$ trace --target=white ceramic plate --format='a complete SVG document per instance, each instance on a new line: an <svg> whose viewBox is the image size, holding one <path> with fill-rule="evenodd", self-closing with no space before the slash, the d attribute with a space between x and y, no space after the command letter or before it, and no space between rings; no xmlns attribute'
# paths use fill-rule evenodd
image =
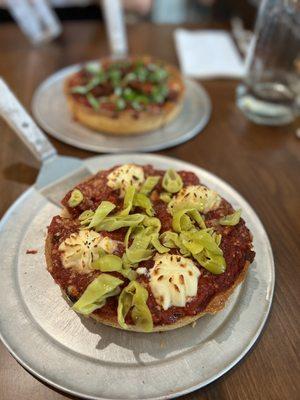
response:
<svg viewBox="0 0 300 400"><path fill-rule="evenodd" d="M243 284L236 290L224 310L213 316L205 316L198 321L195 327L189 326L169 332L145 334L117 330L80 317L70 310L59 289L46 269L44 254L44 242L47 226L53 216L59 213L59 209L48 201L33 187L26 191L7 212L0 225L0 246L2 254L0 288L0 332L2 340L14 357L26 368L42 380L66 392L89 399L163 399L176 397L202 387L216 379L235 365L253 345L265 324L271 305L275 278L272 250L266 233L262 224L252 208L235 190L222 180L205 170L184 162L154 155L118 155L118 163L134 162L141 164L150 163L161 169L172 168L189 170L198 175L203 183L216 190L236 207L243 208L243 217L253 234L256 257ZM86 160L87 166L93 171L109 168L116 163L115 156L102 156ZM38 254L26 254L26 249L36 249Z"/></svg>
<svg viewBox="0 0 300 400"><path fill-rule="evenodd" d="M129 137L110 135L92 130L81 125L73 120L67 107L66 100L63 90L63 83L66 77L79 69L81 65L73 65L59 71L48 78L39 86L34 95L32 105L33 114L36 120L42 128L57 139L66 143L82 149L98 152L114 153L140 151L147 152L160 150L180 144L190 139L202 131L208 122L211 112L211 105L210 100L206 92L202 86L191 80L185 80L186 90L185 99L182 111L176 119L162 128L157 130L140 135L128 136Z"/></svg>

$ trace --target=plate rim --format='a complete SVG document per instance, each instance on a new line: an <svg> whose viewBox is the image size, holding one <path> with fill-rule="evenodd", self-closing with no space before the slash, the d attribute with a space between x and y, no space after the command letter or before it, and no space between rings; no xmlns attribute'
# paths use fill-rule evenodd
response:
<svg viewBox="0 0 300 400"><path fill-rule="evenodd" d="M184 81L188 83L186 86L191 85L196 86L200 92L205 102L205 115L191 130L177 138L159 144L149 145L145 150L142 146L136 149L123 150L122 148L116 148L108 146L83 143L79 143L74 139L64 135L58 134L55 128L53 128L40 116L39 105L39 98L42 92L51 81L57 81L62 80L69 74L78 70L84 64L97 61L98 60L88 60L88 61L67 66L55 72L42 81L35 90L31 102L31 109L34 117L38 124L50 135L61 142L62 142L77 148L98 153L127 154L133 152L131 151L148 153L174 147L184 143L190 140L202 132L209 122L212 112L212 103L208 93L202 84L184 76ZM94 132L87 127L83 127L92 133Z"/></svg>
<svg viewBox="0 0 300 400"><path fill-rule="evenodd" d="M143 397L143 399L152 400L159 400L176 398L183 395L193 392L213 382L225 374L242 360L257 341L266 325L272 306L276 279L274 257L270 240L266 230L260 218L252 207L244 197L230 184L218 176L206 169L199 166L180 159L155 154L131 153L125 153L124 156L141 157L152 159L154 164L156 159L167 162L177 162L184 165L184 168L196 168L199 172L199 176L203 172L213 176L232 190L245 202L260 224L266 239L265 246L266 244L270 260L270 268L272 279L270 283L270 288L268 305L261 321L259 327L247 345L239 355L230 363L218 373L207 379L199 383L172 394L150 397ZM81 398L91 400L112 400L111 397L92 396L68 389L46 377L24 361L10 345L8 340L5 340L0 330L0 339L11 355L29 372L35 377L39 379L43 382L65 393L80 397ZM10 218L13 212L30 193L34 188L34 184L23 192L12 204L3 215L0 221L0 232ZM85 159L84 162L100 159L113 159L114 155L99 155Z"/></svg>

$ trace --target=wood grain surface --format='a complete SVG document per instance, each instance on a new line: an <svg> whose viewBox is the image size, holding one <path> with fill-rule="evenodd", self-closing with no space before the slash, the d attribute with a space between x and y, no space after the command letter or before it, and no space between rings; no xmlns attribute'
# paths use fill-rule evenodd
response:
<svg viewBox="0 0 300 400"><path fill-rule="evenodd" d="M182 398L186 400L198 399L219 400L253 399L257 400L282 399L296 400L300 398L299 337L300 252L299 248L300 226L300 141L295 135L300 120L288 126L276 128L257 126L247 121L235 106L235 89L238 81L228 80L214 80L202 82L211 97L213 110L210 122L201 134L189 142L160 153L193 163L214 173L228 182L244 196L258 213L269 235L274 252L276 268L276 287L273 306L266 326L256 345L242 361L223 377L206 387ZM100 24L93 22L74 22L64 24L64 33L59 40L39 48L32 47L14 25L0 25L0 75L4 77L25 106L29 109L32 95L38 84L55 71L70 64L106 55L108 51L104 31ZM35 181L39 167L25 147L4 123L0 120L0 217L16 198ZM55 400L74 397L64 395L48 387L33 377L20 366L0 343L0 400ZM128 27L131 52L140 54L149 53L177 64L172 35L173 27L145 24ZM84 158L94 155L50 139L61 154Z"/></svg>

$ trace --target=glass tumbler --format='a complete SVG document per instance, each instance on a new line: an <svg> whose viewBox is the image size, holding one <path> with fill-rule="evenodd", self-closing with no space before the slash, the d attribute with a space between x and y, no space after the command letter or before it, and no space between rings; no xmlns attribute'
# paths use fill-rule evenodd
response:
<svg viewBox="0 0 300 400"><path fill-rule="evenodd" d="M256 123L268 125L282 125L292 122L300 113L300 0L263 0L259 10L253 39L250 45L246 60L246 76L243 83L237 87L237 105L248 118Z"/></svg>
<svg viewBox="0 0 300 400"><path fill-rule="evenodd" d="M62 27L56 15L53 11L48 0L6 0L6 4L9 10L23 32L34 45L40 45L50 41L60 35L62 31Z"/></svg>

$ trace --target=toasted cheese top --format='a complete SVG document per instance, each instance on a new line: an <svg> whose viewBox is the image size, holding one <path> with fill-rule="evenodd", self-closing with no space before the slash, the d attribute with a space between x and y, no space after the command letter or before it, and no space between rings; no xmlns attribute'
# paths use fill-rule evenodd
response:
<svg viewBox="0 0 300 400"><path fill-rule="evenodd" d="M179 255L161 254L156 254L154 266L150 270L150 287L157 303L165 310L166 310L173 306L184 307L191 298L197 294L198 280L201 271L197 268L192 260Z"/></svg>
<svg viewBox="0 0 300 400"><path fill-rule="evenodd" d="M139 189L145 180L143 168L139 166L132 164L125 164L115 169L108 175L107 180L108 178L107 185L114 190L120 189L120 196L123 197L127 188L131 185Z"/></svg>
<svg viewBox="0 0 300 400"><path fill-rule="evenodd" d="M220 206L221 198L217 192L206 187L201 185L194 185L182 188L173 198L168 205L168 210L172 213L173 210L177 208L182 208L186 206L191 207L195 206L198 210L204 213L214 210Z"/></svg>
<svg viewBox="0 0 300 400"><path fill-rule="evenodd" d="M148 269L144 267L140 267L135 270L138 275L148 275Z"/></svg>
<svg viewBox="0 0 300 400"><path fill-rule="evenodd" d="M92 230L83 229L77 233L73 233L60 244L59 249L61 253L61 258L64 268L71 268L80 273L89 273L91 270L91 263L99 258L99 250L102 249L109 253L113 253L118 243L107 237L103 237L98 233Z"/></svg>
<svg viewBox="0 0 300 400"><path fill-rule="evenodd" d="M106 253L113 254L116 249L118 245L118 243L116 240L112 240L112 239L106 236L104 237L101 236L100 241L100 246Z"/></svg>

